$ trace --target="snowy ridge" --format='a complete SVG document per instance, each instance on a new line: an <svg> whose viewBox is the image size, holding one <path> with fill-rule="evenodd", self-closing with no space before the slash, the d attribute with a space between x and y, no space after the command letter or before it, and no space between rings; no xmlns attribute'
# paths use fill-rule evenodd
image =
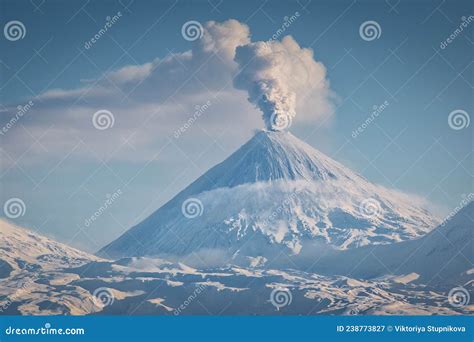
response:
<svg viewBox="0 0 474 342"><path fill-rule="evenodd" d="M419 239L381 246L368 246L343 252L322 258L311 270L325 274L350 274L354 276L366 278L375 278L386 274L403 275L413 274L423 281L429 281L433 283L442 282L455 284L460 283L460 279L469 278L469 272L474 266L474 202L471 202L445 223ZM360 260L365 260L361 264Z"/></svg>
<svg viewBox="0 0 474 342"><path fill-rule="evenodd" d="M4 265L5 269L9 268L20 270L27 267L47 269L51 267L57 268L58 265L69 266L83 264L92 260L99 260L99 258L43 236L21 227L15 225L3 219L0 219L0 259L7 263L10 267Z"/></svg>
<svg viewBox="0 0 474 342"><path fill-rule="evenodd" d="M312 315L325 314L406 315L439 315L472 314L473 305L453 306L448 303L448 294L454 286L461 286L471 292L474 284L472 263L457 259L442 270L454 268L454 273L462 272L462 277L453 279L445 272L438 274L443 282L433 282L422 273L421 278L415 272L395 277L384 272L378 274L376 280L358 275L360 270L339 275L326 275L289 269L276 269L263 264L267 261L261 257L250 259L251 267L228 265L223 267L193 268L183 263L148 257L137 257L125 258L115 261L99 259L18 227L5 223L1 228L1 244L0 269L4 269L5 259L16 265L15 269L3 274L0 283L0 315L84 315L88 314L183 315L208 315L217 314L240 315ZM412 245L421 251L413 260L416 269L437 269L429 265L442 265L440 258L448 258L461 252L472 259L472 219L474 204L460 212L444 226L430 233L424 238L393 245L375 246L381 250L394 246L395 251L389 255L394 266L401 266L401 273L410 269L411 260L404 265L402 258L406 252L404 246ZM293 299L287 306L277 308L271 303L276 289L285 291ZM336 253L343 256L353 252L352 258L362 256L356 251L363 251L366 247ZM364 262L360 264L368 273L374 268L374 263ZM190 293L199 295L198 300L190 300ZM332 259L332 265L337 271L337 260ZM105 302L99 299L99 292L106 298ZM42 257L45 252L49 256L46 261ZM458 246L462 240L463 248L459 251ZM447 237L450 243L441 241ZM377 257L383 257L383 253L378 253ZM427 282L420 282L423 277Z"/></svg>
<svg viewBox="0 0 474 342"><path fill-rule="evenodd" d="M23 314L28 315L40 313L44 315L49 314L67 314L82 315L100 310L95 304L91 295L82 288L70 285L64 290L64 285L69 284L78 279L78 275L66 272L65 269L72 267L78 267L91 262L98 262L102 260L94 256L12 224L0 218L0 314Z"/></svg>

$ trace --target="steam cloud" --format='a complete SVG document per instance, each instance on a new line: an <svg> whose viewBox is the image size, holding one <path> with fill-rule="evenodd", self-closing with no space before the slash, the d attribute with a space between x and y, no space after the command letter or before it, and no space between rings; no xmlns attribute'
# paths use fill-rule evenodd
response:
<svg viewBox="0 0 474 342"><path fill-rule="evenodd" d="M262 112L266 128L270 130L278 130L282 127L277 123L282 121L289 122L295 117L298 108L308 104L308 99L313 105L305 107L307 111L310 107L312 118L327 114L333 110L330 101L331 94L326 76L326 70L323 64L314 60L312 50L300 47L298 43L290 36L285 36L282 41L256 42L237 47L235 58L241 69L234 79L234 86L239 89L246 90L249 96L248 100L259 108Z"/></svg>

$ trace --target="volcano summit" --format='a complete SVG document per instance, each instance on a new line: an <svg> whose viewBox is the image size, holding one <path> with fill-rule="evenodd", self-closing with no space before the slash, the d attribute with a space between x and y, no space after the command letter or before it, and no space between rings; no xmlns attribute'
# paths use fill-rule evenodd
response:
<svg viewBox="0 0 474 342"><path fill-rule="evenodd" d="M142 222L99 251L99 255L111 257L146 256L184 256L203 251L225 251L226 255L271 258L277 254L283 253L288 256L300 255L315 247L315 243L337 249L347 249L372 244L385 244L408 240L424 235L436 225L436 220L423 207L422 200L372 183L285 131L260 131L223 162L213 167Z"/></svg>

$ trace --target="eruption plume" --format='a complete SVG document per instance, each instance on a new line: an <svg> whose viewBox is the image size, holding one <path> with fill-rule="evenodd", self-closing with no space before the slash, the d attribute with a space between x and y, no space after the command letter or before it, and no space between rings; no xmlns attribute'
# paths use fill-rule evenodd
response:
<svg viewBox="0 0 474 342"><path fill-rule="evenodd" d="M234 80L234 86L239 89L246 90L249 95L248 99L262 111L265 125L268 130L279 130L289 127L297 112L297 108L307 100L317 101L316 106L311 107L312 111L311 116L327 113L331 106L328 101L330 95L329 84L326 78L326 69L322 64L314 60L312 50L300 47L298 43L290 36L285 36L282 41L256 42L237 47L234 60L239 64L240 69Z"/></svg>

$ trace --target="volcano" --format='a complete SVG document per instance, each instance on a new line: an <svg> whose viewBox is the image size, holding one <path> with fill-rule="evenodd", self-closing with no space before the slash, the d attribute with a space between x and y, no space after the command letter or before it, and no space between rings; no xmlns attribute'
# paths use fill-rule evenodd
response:
<svg viewBox="0 0 474 342"><path fill-rule="evenodd" d="M136 256L185 256L205 251L220 251L236 256L269 258L277 253L291 256L300 255L317 244L341 250L369 245L386 244L414 239L425 234L435 226L437 221L424 207L423 201L413 196L374 184L285 131L260 131L224 161L209 170L146 219L100 250L98 255L114 258Z"/></svg>

